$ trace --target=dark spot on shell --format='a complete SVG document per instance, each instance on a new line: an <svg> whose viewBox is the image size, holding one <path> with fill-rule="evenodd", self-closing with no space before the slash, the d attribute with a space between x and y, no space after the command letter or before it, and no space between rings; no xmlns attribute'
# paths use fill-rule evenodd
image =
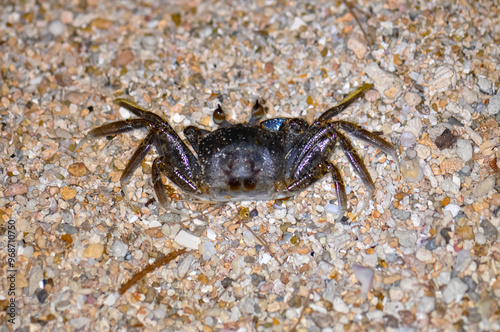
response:
<svg viewBox="0 0 500 332"><path fill-rule="evenodd" d="M243 184L245 189L248 190L253 190L255 189L257 184L255 180L250 179L246 178L248 179L245 179Z"/></svg>
<svg viewBox="0 0 500 332"><path fill-rule="evenodd" d="M241 182L237 179L230 179L228 183L229 188L231 191L235 191L240 189L241 185Z"/></svg>

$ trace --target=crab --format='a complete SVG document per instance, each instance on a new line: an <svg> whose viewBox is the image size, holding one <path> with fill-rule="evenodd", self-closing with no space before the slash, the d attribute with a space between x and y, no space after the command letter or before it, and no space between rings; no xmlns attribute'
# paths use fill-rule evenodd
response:
<svg viewBox="0 0 500 332"><path fill-rule="evenodd" d="M175 211L170 205L161 174L183 191L199 200L215 202L280 199L296 195L326 175L331 174L340 211L338 221L344 214L348 205L344 182L338 168L330 159L337 145L341 147L349 162L367 189L368 196L362 211L375 194L375 184L362 160L345 134L367 142L397 160L397 151L393 145L375 133L366 130L354 123L332 119L372 88L373 84L364 84L349 94L337 105L327 110L310 125L304 119L281 117L260 121L266 110L258 100L253 107L250 122L242 124L229 124L220 105L214 112L213 117L219 128L212 132L192 126L186 127L183 132L187 142L183 141L169 124L159 116L126 99L118 99L114 102L139 117L105 124L90 131L86 138L93 138L119 134L142 128L148 128L149 132L133 154L122 174L120 180L124 196L128 200L126 185L141 162L154 146L158 154L152 164L152 181L156 198L165 208Z"/></svg>

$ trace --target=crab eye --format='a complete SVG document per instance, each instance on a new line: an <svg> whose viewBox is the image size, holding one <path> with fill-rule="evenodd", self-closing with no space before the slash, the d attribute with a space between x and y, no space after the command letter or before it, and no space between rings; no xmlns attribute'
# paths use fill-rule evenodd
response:
<svg viewBox="0 0 500 332"><path fill-rule="evenodd" d="M220 105L218 105L218 107L213 113L213 119L215 123L219 125L223 123L225 119L225 114Z"/></svg>
<svg viewBox="0 0 500 332"><path fill-rule="evenodd" d="M233 178L234 179L230 179L228 183L229 189L232 191L238 190L241 186L241 182L237 179Z"/></svg>
<svg viewBox="0 0 500 332"><path fill-rule="evenodd" d="M254 190L256 187L257 182L251 179L245 179L243 184L245 189L248 190Z"/></svg>

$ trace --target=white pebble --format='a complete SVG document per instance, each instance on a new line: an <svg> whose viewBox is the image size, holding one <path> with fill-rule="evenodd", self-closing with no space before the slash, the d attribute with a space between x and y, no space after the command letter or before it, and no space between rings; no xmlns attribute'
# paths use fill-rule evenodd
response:
<svg viewBox="0 0 500 332"><path fill-rule="evenodd" d="M446 205L443 209L443 211L447 211L451 212L452 216L455 217L457 216L461 209L459 205L451 203L451 204Z"/></svg>
<svg viewBox="0 0 500 332"><path fill-rule="evenodd" d="M473 153L471 140L459 139L457 141L457 155L465 162L469 161L472 157Z"/></svg>
<svg viewBox="0 0 500 332"><path fill-rule="evenodd" d="M286 214L287 214L287 210L285 209L279 208L274 211L274 218L280 220L284 218L285 218Z"/></svg>
<svg viewBox="0 0 500 332"><path fill-rule="evenodd" d="M128 250L128 245L119 240L116 240L111 247L111 252L114 257L122 258L123 257L127 254Z"/></svg>
<svg viewBox="0 0 500 332"><path fill-rule="evenodd" d="M64 32L65 28L64 24L60 21L59 20L51 22L48 28L49 31L52 35L57 36L61 35Z"/></svg>
<svg viewBox="0 0 500 332"><path fill-rule="evenodd" d="M207 238L213 241L216 239L216 233L210 228L208 228L206 232L207 236Z"/></svg>
<svg viewBox="0 0 500 332"><path fill-rule="evenodd" d="M500 93L490 98L487 110L490 115L495 115L499 113L500 113Z"/></svg>
<svg viewBox="0 0 500 332"><path fill-rule="evenodd" d="M206 261L210 260L211 258L215 253L215 247L213 243L211 242L204 242L203 245L203 259Z"/></svg>
<svg viewBox="0 0 500 332"><path fill-rule="evenodd" d="M416 140L415 136L412 132L404 131L401 136L400 141L401 145L404 147L411 147L415 145L416 144Z"/></svg>
<svg viewBox="0 0 500 332"><path fill-rule="evenodd" d="M362 286L361 289L361 293L365 295L372 289L374 280L374 273L371 269L357 264L353 264L352 269L357 279L361 282Z"/></svg>
<svg viewBox="0 0 500 332"><path fill-rule="evenodd" d="M193 250L197 250L199 245L201 242L200 238L189 233L183 230L181 230L176 236L174 240L175 242L181 246L186 247Z"/></svg>
<svg viewBox="0 0 500 332"><path fill-rule="evenodd" d="M325 212L328 214L338 214L340 213L340 209L338 205L328 203L325 207Z"/></svg>

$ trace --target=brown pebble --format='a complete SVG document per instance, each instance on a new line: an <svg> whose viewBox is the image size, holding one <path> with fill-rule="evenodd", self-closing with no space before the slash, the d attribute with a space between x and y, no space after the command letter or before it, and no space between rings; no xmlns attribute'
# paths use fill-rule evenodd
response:
<svg viewBox="0 0 500 332"><path fill-rule="evenodd" d="M265 65L265 69L266 73L272 73L274 69L273 63L269 62L268 61Z"/></svg>
<svg viewBox="0 0 500 332"><path fill-rule="evenodd" d="M96 28L99 29L107 30L108 29L112 26L113 22L113 21L101 18L98 18L93 21L92 21L91 25Z"/></svg>
<svg viewBox="0 0 500 332"><path fill-rule="evenodd" d="M64 73L59 73L55 75L55 79L57 84L64 87L69 86L73 83L73 80L71 76L68 72L62 72Z"/></svg>
<svg viewBox="0 0 500 332"><path fill-rule="evenodd" d="M458 235L462 237L462 239L467 240L474 240L475 237L471 226L464 226L460 227L457 227L456 230Z"/></svg>
<svg viewBox="0 0 500 332"><path fill-rule="evenodd" d="M77 105L81 105L85 103L85 101L87 101L89 97L88 94L77 91L71 91L73 92L69 92L66 96L66 99L72 103Z"/></svg>
<svg viewBox="0 0 500 332"><path fill-rule="evenodd" d="M99 243L95 243L91 244L84 250L83 255L84 257L89 258L93 258L97 259L101 257L104 251L104 245Z"/></svg>
<svg viewBox="0 0 500 332"><path fill-rule="evenodd" d="M451 131L449 129L445 129L441 135L436 138L435 143L437 147L441 150L451 147L457 140L457 137L453 135Z"/></svg>
<svg viewBox="0 0 500 332"><path fill-rule="evenodd" d="M160 228L151 228L146 230L145 229L145 233L153 238L157 238L158 239L163 237L163 235Z"/></svg>
<svg viewBox="0 0 500 332"><path fill-rule="evenodd" d="M441 163L440 168L441 170L441 174L454 174L452 173L457 172L460 170L465 166L465 162L460 158L448 158Z"/></svg>
<svg viewBox="0 0 500 332"><path fill-rule="evenodd" d="M79 177L83 176L86 174L87 170L84 164L82 163L74 163L68 167L68 171L72 176Z"/></svg>
<svg viewBox="0 0 500 332"><path fill-rule="evenodd" d="M115 58L114 63L116 67L126 66L127 65L134 59L134 54L129 49L118 54L119 55Z"/></svg>
<svg viewBox="0 0 500 332"><path fill-rule="evenodd" d="M494 206L500 206L500 193L496 193L492 195L492 198L490 203Z"/></svg>
<svg viewBox="0 0 500 332"><path fill-rule="evenodd" d="M68 186L65 186L61 188L61 195L64 200L69 200L75 198L76 194L76 189L69 188Z"/></svg>
<svg viewBox="0 0 500 332"><path fill-rule="evenodd" d="M18 195L22 195L27 193L28 189L27 185L23 183L15 183L9 185L4 193L5 198L6 197Z"/></svg>

